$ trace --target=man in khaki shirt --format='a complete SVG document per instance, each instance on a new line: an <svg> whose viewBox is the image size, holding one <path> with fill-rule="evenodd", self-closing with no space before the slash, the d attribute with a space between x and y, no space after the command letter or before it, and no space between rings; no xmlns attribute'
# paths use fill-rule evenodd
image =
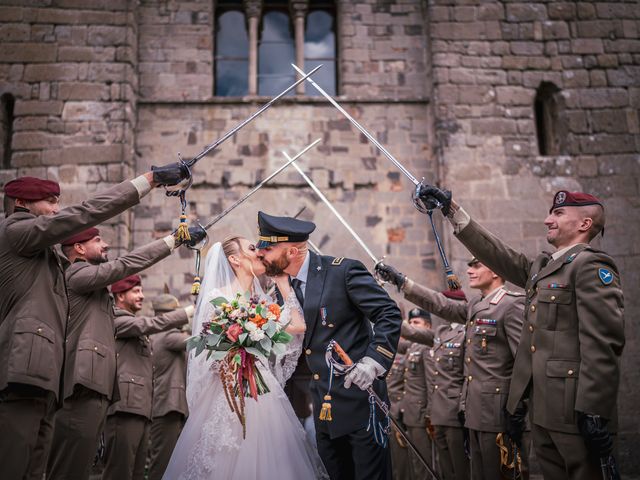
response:
<svg viewBox="0 0 640 480"><path fill-rule="evenodd" d="M174 236L170 235L150 243L112 261L108 261L108 244L101 238L98 228L91 228L62 242L62 249L71 264L65 272L69 295L70 308L65 365L65 380L64 405L55 415L55 428L48 461L47 478L63 480L82 479L88 478L99 438L103 428L109 402L113 400L116 374L116 348L114 336L113 300L107 286L119 280L149 267L170 255L176 244Z"/></svg>
<svg viewBox="0 0 640 480"><path fill-rule="evenodd" d="M186 363L187 359L186 342L191 335L187 324L182 328L171 328L150 336L153 355L153 396L152 419L150 434L149 467L148 480L161 480L188 414L188 409L186 395ZM152 304L155 316L174 311L181 307L176 297L168 294L164 294L153 299Z"/></svg>
<svg viewBox="0 0 640 480"><path fill-rule="evenodd" d="M516 351L522 328L524 300L524 295L504 289L504 280L474 258L468 263L469 285L482 293L472 298L468 305L458 303L433 290L413 282L388 265L379 265L378 270L381 275L401 288L409 300L451 322L466 323L466 344L451 345L442 361L459 361L464 348L464 371L465 377L461 403L470 437L472 478L480 480L490 480L500 477L501 471L500 451L496 443L496 435L507 431L505 408Z"/></svg>
<svg viewBox="0 0 640 480"><path fill-rule="evenodd" d="M63 400L62 375L69 307L62 262L53 247L63 239L106 220L137 204L153 187L160 185L175 185L187 176L181 165L173 164L142 175L131 181L126 181L93 196L81 204L59 210L60 189L58 183L31 177L21 177L4 185L6 218L0 221L0 355L0 462L4 478L40 478L44 470L46 459L43 450L35 448L50 432L55 402Z"/></svg>
<svg viewBox="0 0 640 480"><path fill-rule="evenodd" d="M108 409L105 430L105 468L102 476L102 480L130 480L143 478L148 448L153 396L153 370L151 346L148 335L181 326L188 322L194 311L194 307L190 306L152 317L139 317L134 314L142 309L143 294L140 276L133 275L113 284L111 290L115 299L115 322L117 362L117 380L121 398Z"/></svg>
<svg viewBox="0 0 640 480"><path fill-rule="evenodd" d="M524 398L530 399L530 414L533 442L545 479L599 479L602 475L600 460L611 462L613 447L612 433L616 430L617 400L620 372L620 357L625 343L622 290L617 266L609 255L588 244L604 230L605 214L602 202L592 195L581 192L558 191L544 223L547 228L547 241L556 249L554 253L543 252L533 260L511 248L474 221L452 199L451 193L426 184L419 194L424 203L431 206L440 205L443 213L452 221L456 237L481 261L509 281L525 289L526 297L524 326L515 361L508 401L508 410L513 416ZM523 421L515 423L522 431Z"/></svg>

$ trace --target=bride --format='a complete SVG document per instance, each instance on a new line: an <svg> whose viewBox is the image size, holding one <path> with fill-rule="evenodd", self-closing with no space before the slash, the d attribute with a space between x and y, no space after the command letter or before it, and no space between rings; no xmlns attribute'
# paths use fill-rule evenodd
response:
<svg viewBox="0 0 640 480"><path fill-rule="evenodd" d="M286 275L274 279L285 301L281 321L288 324L286 331L293 335L293 340L288 344L286 353L269 361L270 365L257 364L271 392L259 396L257 402L250 398L245 398L246 438L242 439L242 426L227 404L222 385L213 361L207 361L205 352L195 358L193 351L189 356L187 372L187 399L190 412L163 478L169 480L232 480L274 479L282 480L323 479L328 477L315 447L308 438L282 388L296 366L301 351L305 325L303 315ZM194 318L193 334L200 333L203 323L209 321L214 310L209 301L220 296L231 299L238 293L248 292L267 298L256 276L264 273L264 264L256 257L255 247L246 238L235 236L213 246L207 256L204 278Z"/></svg>

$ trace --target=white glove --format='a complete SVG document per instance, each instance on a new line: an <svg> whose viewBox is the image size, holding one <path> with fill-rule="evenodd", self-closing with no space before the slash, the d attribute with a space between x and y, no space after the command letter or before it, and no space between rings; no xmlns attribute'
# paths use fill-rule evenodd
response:
<svg viewBox="0 0 640 480"><path fill-rule="evenodd" d="M344 387L349 389L352 383L358 386L361 390L365 390L369 388L377 377L385 373L384 367L370 357L364 357L359 361L358 361L345 377Z"/></svg>

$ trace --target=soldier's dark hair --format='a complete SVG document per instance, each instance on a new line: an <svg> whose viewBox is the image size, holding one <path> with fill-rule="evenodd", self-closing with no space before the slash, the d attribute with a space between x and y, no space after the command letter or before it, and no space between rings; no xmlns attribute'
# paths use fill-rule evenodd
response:
<svg viewBox="0 0 640 480"><path fill-rule="evenodd" d="M604 208L600 205L590 205L581 208L585 209L585 213L588 217L592 219L592 225L588 233L589 241L593 240L598 234L604 231L605 223L605 213Z"/></svg>
<svg viewBox="0 0 640 480"><path fill-rule="evenodd" d="M5 195L3 201L3 206L5 217L7 217L15 212L15 199L10 197L7 195Z"/></svg>

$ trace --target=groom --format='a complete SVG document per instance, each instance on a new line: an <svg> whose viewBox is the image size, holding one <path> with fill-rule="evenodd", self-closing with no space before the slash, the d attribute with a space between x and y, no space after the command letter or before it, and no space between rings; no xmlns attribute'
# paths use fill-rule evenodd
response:
<svg viewBox="0 0 640 480"><path fill-rule="evenodd" d="M369 419L369 405L367 388L372 385L377 394L388 403L384 377L392 364L400 336L401 314L396 304L377 283L361 262L341 257L318 256L307 248L308 236L316 228L313 223L286 217L277 217L258 212L259 229L258 256L265 266L267 275L274 276L288 274L297 297L303 307L306 329L303 345L303 351L312 374L311 386L318 451L332 480L352 479L361 480L391 480L391 462L389 448L383 448L376 444L372 432L367 430ZM325 361L325 350L332 338L339 343L356 364L347 376L333 378L331 390L332 421L321 421L318 417L324 397L329 392L329 370ZM377 409L377 419L382 413Z"/></svg>

